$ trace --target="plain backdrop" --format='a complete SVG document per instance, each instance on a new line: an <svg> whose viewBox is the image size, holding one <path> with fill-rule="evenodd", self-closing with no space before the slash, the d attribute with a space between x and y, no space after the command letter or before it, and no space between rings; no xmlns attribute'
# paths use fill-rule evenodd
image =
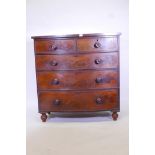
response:
<svg viewBox="0 0 155 155"><path fill-rule="evenodd" d="M72 154L76 155L75 150L77 151L77 154L93 154L97 151L97 155L108 153L108 155L118 154L119 155L128 155L128 82L128 43L128 0L27 0L27 34L26 38L27 56L27 124L27 144L28 155L42 155L44 151L48 154L53 153L56 155L67 154ZM118 128L108 119L108 123L102 117L85 119L77 118L72 120L65 118L52 118L50 124L46 123L46 127L41 123L38 112L35 69L33 42L30 36L45 35L62 34L105 33L115 33L117 32L121 32L120 41L120 95L121 93L120 101L121 105L120 120L115 124ZM85 134L87 133L93 134L92 140L96 146L93 151L89 148L94 145L90 143L90 135ZM61 144L62 152L57 148L60 143L64 143L64 145ZM82 146L79 148L82 152L78 152L77 143ZM72 138L77 137L79 141L76 143ZM66 136L65 139L70 139L70 142L60 138ZM52 122L58 122L54 126L52 126ZM102 138L101 142L97 137L101 136ZM85 126L84 124L79 122L87 122ZM86 136L86 138L82 140L82 136ZM74 150L69 151L71 146ZM75 136L74 130L78 134ZM120 140L119 144L116 139ZM40 141L43 138L44 142ZM88 132L87 130L86 125L89 130ZM50 140L47 138L51 136ZM68 122L65 125L64 122ZM96 122L90 124L90 122ZM79 138L81 134L81 140ZM106 136L110 136L110 139ZM88 146L85 146L87 142ZM107 132L104 131L106 128Z"/></svg>

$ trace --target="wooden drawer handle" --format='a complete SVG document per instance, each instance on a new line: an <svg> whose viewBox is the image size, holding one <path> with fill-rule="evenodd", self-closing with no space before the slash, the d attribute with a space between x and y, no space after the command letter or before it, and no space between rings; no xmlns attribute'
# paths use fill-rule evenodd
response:
<svg viewBox="0 0 155 155"><path fill-rule="evenodd" d="M110 79L108 78L101 77L97 77L95 81L97 82L95 83L106 83L110 81Z"/></svg>
<svg viewBox="0 0 155 155"><path fill-rule="evenodd" d="M97 48L101 47L101 43L99 43L98 41L94 43L94 47Z"/></svg>
<svg viewBox="0 0 155 155"><path fill-rule="evenodd" d="M49 50L55 51L55 49L56 51L58 47L57 46L53 44L54 45L50 45L49 48Z"/></svg>
<svg viewBox="0 0 155 155"><path fill-rule="evenodd" d="M61 104L61 101L59 99L55 99L53 102L53 104L57 106Z"/></svg>
<svg viewBox="0 0 155 155"><path fill-rule="evenodd" d="M58 62L54 60L50 62L50 65L53 66L57 66L58 64Z"/></svg>
<svg viewBox="0 0 155 155"><path fill-rule="evenodd" d="M96 99L96 103L99 104L103 104L104 102L103 98L101 97L97 97Z"/></svg>
<svg viewBox="0 0 155 155"><path fill-rule="evenodd" d="M101 59L95 59L95 64L99 64L103 63L103 60Z"/></svg>
<svg viewBox="0 0 155 155"><path fill-rule="evenodd" d="M58 85L60 83L58 79L54 79L52 82L53 85Z"/></svg>

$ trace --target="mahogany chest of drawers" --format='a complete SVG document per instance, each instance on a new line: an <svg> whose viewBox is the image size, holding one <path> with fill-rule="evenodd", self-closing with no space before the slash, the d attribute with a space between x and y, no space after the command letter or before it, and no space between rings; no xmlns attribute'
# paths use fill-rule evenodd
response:
<svg viewBox="0 0 155 155"><path fill-rule="evenodd" d="M113 120L117 120L118 114L116 113L120 111L119 94L119 41L120 33L111 35L97 34L86 34L80 35L76 34L72 35L56 36L33 36L34 42L35 59L36 69L37 86L38 98L38 106L42 121L45 122L47 118L47 113L54 112L82 112L105 111L111 111Z"/></svg>

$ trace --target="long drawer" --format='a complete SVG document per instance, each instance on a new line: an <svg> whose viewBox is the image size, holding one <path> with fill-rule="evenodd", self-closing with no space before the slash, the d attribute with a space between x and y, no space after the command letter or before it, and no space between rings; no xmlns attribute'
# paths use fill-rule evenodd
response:
<svg viewBox="0 0 155 155"><path fill-rule="evenodd" d="M49 112L47 111L60 112L79 111L90 111L109 110L119 109L118 89L111 89L113 90L91 91L84 92L80 91L60 91L59 93L55 92L40 92L38 93L39 101L39 111L42 112Z"/></svg>
<svg viewBox="0 0 155 155"><path fill-rule="evenodd" d="M38 72L37 75L37 81L38 89L41 90L48 90L53 89L51 90L60 89L66 90L71 89L92 89L111 88L118 87L118 71L116 70L107 70L93 71L87 70L85 71L60 71L46 72L48 71L42 72Z"/></svg>
<svg viewBox="0 0 155 155"><path fill-rule="evenodd" d="M91 69L110 68L117 68L118 66L118 52L113 52L111 53L94 53L90 55L91 54L81 54L59 55L36 55L36 67L37 71L44 70L65 70L84 69Z"/></svg>

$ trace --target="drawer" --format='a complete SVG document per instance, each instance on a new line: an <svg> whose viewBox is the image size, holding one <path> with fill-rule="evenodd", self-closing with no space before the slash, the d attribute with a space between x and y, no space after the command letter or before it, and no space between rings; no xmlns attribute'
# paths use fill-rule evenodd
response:
<svg viewBox="0 0 155 155"><path fill-rule="evenodd" d="M72 55L74 54L66 55L36 55L36 68L38 71L41 70L65 70L84 69L91 69L110 68L114 68L118 67L118 53L116 52L112 52L114 53L100 53L86 54Z"/></svg>
<svg viewBox="0 0 155 155"><path fill-rule="evenodd" d="M40 92L39 95L39 111L42 112L46 112L53 111L58 112L65 111L63 112L76 111L92 111L107 110L111 110L119 108L118 97L118 91L117 89L113 89L111 90L98 91L80 92L69 92L71 91L65 92L61 91L57 92Z"/></svg>
<svg viewBox="0 0 155 155"><path fill-rule="evenodd" d="M34 49L35 47L35 52L38 53L46 53L55 54L59 53L57 54L66 53L74 53L76 49L76 44L75 39L68 39L56 40L52 39L54 40L48 39L50 40L35 40Z"/></svg>
<svg viewBox="0 0 155 155"><path fill-rule="evenodd" d="M118 72L115 70L94 71L85 70L87 71L62 71L44 72L38 72L37 74L37 78L38 88L39 90L62 89L66 90L73 89L93 89L110 88L114 88L118 87Z"/></svg>
<svg viewBox="0 0 155 155"><path fill-rule="evenodd" d="M117 37L106 37L108 38L104 37L106 38L85 38L77 39L77 49L82 52L87 51L91 52L96 51L118 51L119 49L118 44Z"/></svg>

